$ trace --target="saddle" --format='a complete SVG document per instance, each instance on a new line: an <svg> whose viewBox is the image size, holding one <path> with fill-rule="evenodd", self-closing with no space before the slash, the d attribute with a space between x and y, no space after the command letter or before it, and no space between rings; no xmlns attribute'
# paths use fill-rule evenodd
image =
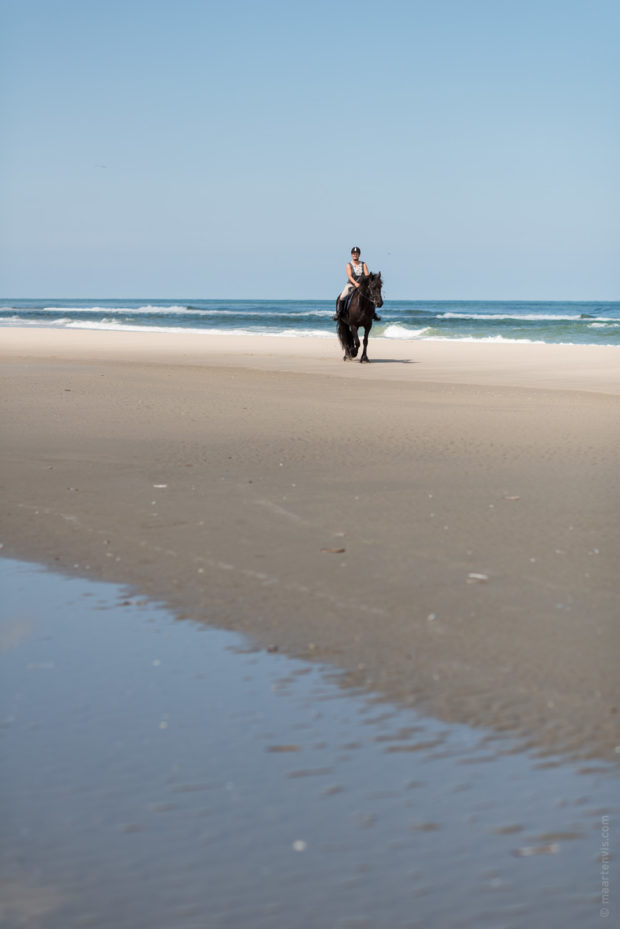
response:
<svg viewBox="0 0 620 929"><path fill-rule="evenodd" d="M345 297L344 301L340 301L340 311L341 315L347 314L354 294L355 294L355 290L353 290Z"/></svg>
<svg viewBox="0 0 620 929"><path fill-rule="evenodd" d="M356 291L352 290L342 301L339 296L337 299L336 312L333 318L334 321L345 320L348 316L348 311L353 297ZM381 321L381 317L377 314L375 309L373 312L373 320Z"/></svg>

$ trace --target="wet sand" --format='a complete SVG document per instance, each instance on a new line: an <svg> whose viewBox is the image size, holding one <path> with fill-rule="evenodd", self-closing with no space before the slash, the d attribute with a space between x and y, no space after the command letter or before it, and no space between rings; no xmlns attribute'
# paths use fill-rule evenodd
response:
<svg viewBox="0 0 620 929"><path fill-rule="evenodd" d="M241 929L473 929L520 929L531 926L593 928L615 913L613 889L605 900L602 878L609 853L604 844L619 813L617 767L597 762L576 763L505 753L506 742L488 731L449 725L337 685L338 674L325 667L254 649L234 633L183 621L114 585L59 576L34 565L0 558L0 675L2 693L0 773L3 841L0 856L0 923L4 929Z"/></svg>
<svg viewBox="0 0 620 929"><path fill-rule="evenodd" d="M51 564L62 571L129 584L183 616L247 633L264 646L300 657L317 658L347 670L347 680L448 720L492 727L542 751L618 760L620 695L618 691L618 481L620 351L611 348L451 343L398 343L370 340L371 365L342 364L336 341L9 329L2 331L2 554Z"/></svg>

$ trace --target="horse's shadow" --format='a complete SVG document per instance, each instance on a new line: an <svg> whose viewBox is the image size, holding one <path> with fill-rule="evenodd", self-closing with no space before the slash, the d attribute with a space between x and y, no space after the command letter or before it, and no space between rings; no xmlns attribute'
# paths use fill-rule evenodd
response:
<svg viewBox="0 0 620 929"><path fill-rule="evenodd" d="M419 364L420 362L410 359L379 358L373 357L371 361L372 365L383 364L400 364L404 365L413 364Z"/></svg>

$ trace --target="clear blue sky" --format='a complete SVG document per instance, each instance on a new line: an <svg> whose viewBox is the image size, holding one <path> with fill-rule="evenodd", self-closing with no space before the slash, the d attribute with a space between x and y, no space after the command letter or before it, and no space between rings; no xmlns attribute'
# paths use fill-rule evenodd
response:
<svg viewBox="0 0 620 929"><path fill-rule="evenodd" d="M620 2L613 0L312 0L1 0L2 194L0 292L3 296L332 298L341 287L351 246L358 243L371 269L383 271L387 298L620 299Z"/></svg>

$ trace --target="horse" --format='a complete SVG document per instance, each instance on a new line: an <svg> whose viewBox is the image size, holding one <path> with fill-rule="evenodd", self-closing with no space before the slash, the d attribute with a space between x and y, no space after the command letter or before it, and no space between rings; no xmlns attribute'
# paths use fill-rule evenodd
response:
<svg viewBox="0 0 620 929"><path fill-rule="evenodd" d="M338 337L344 352L343 360L347 361L357 357L360 345L358 331L359 327L364 327L363 352L360 358L360 363L369 363L367 348L369 333L372 326L375 309L383 306L381 272L368 274L361 279L359 287L353 292L347 309L341 310L338 316Z"/></svg>

